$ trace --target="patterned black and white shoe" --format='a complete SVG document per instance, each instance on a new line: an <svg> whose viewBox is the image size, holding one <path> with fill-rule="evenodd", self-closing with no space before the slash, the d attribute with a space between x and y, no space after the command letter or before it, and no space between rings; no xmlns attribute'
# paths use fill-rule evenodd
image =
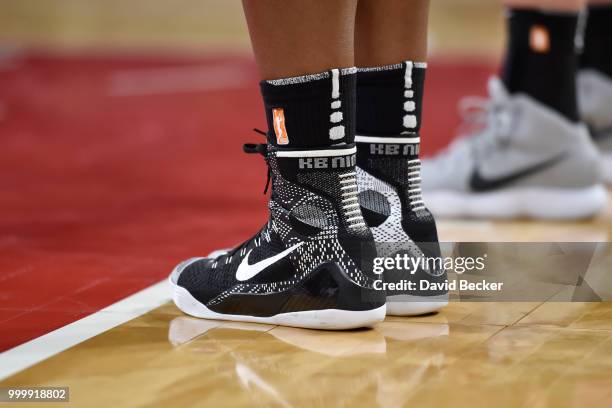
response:
<svg viewBox="0 0 612 408"><path fill-rule="evenodd" d="M384 280L388 284L413 282L414 288L407 290L387 290L387 315L418 315L437 311L448 304L448 292L442 288L448 275L440 265L440 249L434 217L425 206L421 197L419 152L420 148L419 134L421 109L426 64L407 61L401 64L380 68L363 68L358 71L358 99L367 102L358 107L358 115L364 115L362 129L372 129L372 134L358 134L355 139L358 147L357 172L359 200L364 218L376 241L379 257L407 256L419 265L410 269L385 270ZM376 134L377 121L368 122L368 116L372 116L372 110L377 111L377 117L400 125L394 134ZM389 112L378 112L379 106L386 106ZM388 89L381 91L381 87L386 81ZM375 90L382 92L377 100ZM385 71L381 78L381 70Z"/></svg>
<svg viewBox="0 0 612 408"><path fill-rule="evenodd" d="M265 155L272 181L272 192L269 204L270 218L264 227L252 238L232 250L216 251L206 258L192 258L178 265L170 276L175 304L184 312L195 317L265 323L317 329L346 329L370 326L384 319L386 310L384 293L374 289L374 282L379 278L371 272L375 249L372 235L365 224L358 204L355 165L357 148L352 144L321 150L302 150L279 149L270 145L246 145L245 150L250 153L256 151Z"/></svg>
<svg viewBox="0 0 612 408"><path fill-rule="evenodd" d="M387 314L404 316L425 314L439 310L448 304L448 292L437 288L446 281L446 273L435 260L441 256L434 217L424 205L420 193L419 160L414 153L418 149L419 137L387 139L357 136L358 146L358 162L357 173L359 192L359 200L364 218L376 241L379 257L394 257L405 254L420 265L410 270L386 270L384 278L385 283L414 282L415 289L387 291ZM407 153L398 156L381 154L387 149Z"/></svg>

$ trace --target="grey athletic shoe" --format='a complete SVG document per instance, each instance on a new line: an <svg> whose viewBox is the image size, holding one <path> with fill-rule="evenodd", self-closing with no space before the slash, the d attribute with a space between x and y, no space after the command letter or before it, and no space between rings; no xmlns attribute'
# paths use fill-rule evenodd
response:
<svg viewBox="0 0 612 408"><path fill-rule="evenodd" d="M589 69L580 71L578 75L578 97L580 110L583 120L589 127L594 140L600 151L602 160L602 174L605 182L612 185L612 78L606 76L598 71Z"/></svg>
<svg viewBox="0 0 612 408"><path fill-rule="evenodd" d="M490 98L482 115L483 131L458 140L436 157L422 161L422 184L424 201L435 215L451 217L507 218L519 217L571 219L593 216L605 206L607 194L601 183L601 175L599 154L584 125L572 123L557 113L526 95L510 95L498 78L492 78L489 82Z"/></svg>

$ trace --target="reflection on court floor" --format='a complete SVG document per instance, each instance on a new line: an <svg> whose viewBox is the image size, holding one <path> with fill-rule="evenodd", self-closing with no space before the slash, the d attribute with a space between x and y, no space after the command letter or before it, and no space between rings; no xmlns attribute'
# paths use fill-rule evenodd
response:
<svg viewBox="0 0 612 408"><path fill-rule="evenodd" d="M442 404L457 406L535 406L603 405L601 399L610 397L612 361L612 305L599 303L566 304L504 303L454 303L441 313L417 318L389 318L374 329L343 332L316 331L254 324L209 321L183 316L169 304L87 341L2 382L1 386L21 385L70 386L72 403L79 406L179 406L209 404L217 406L438 406Z"/></svg>

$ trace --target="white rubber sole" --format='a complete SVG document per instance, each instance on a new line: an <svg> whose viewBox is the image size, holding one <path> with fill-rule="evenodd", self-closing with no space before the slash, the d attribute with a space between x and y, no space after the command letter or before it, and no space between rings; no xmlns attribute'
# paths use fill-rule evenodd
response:
<svg viewBox="0 0 612 408"><path fill-rule="evenodd" d="M408 295L396 295L387 297L387 316L416 316L436 312L448 305L448 294L444 295L428 297L420 297Z"/></svg>
<svg viewBox="0 0 612 408"><path fill-rule="evenodd" d="M604 208L607 202L607 191L601 184L582 189L523 188L514 188L501 191L482 193L468 193L452 191L423 191L423 198L434 215L441 217L503 218L528 217L538 219L578 219L594 216Z"/></svg>
<svg viewBox="0 0 612 408"><path fill-rule="evenodd" d="M268 317L223 314L212 311L198 301L184 288L177 285L173 278L176 276L176 270L168 277L173 289L173 300L176 306L183 312L191 316L206 319L223 320L258 323L313 329L334 330L343 330L367 327L371 327L384 320L386 313L386 305L371 310L361 311L352 311L336 309L328 309L283 313Z"/></svg>

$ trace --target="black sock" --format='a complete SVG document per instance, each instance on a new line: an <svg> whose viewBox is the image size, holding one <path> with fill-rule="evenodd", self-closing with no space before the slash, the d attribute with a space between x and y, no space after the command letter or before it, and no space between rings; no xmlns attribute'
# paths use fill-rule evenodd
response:
<svg viewBox="0 0 612 408"><path fill-rule="evenodd" d="M422 99L426 68L426 63L405 62L398 64L380 67L366 68L359 68L357 76L357 134L363 136L400 136L404 134L418 134L421 123Z"/></svg>
<svg viewBox="0 0 612 408"><path fill-rule="evenodd" d="M589 7L588 19L584 36L584 46L580 62L582 68L588 68L595 69L603 73L612 78L612 6L608 5L594 6Z"/></svg>
<svg viewBox="0 0 612 408"><path fill-rule="evenodd" d="M420 195L420 176L416 174L420 172L419 152L422 103L426 70L426 64L417 62L406 62L389 66L358 69L357 80L357 165L363 170L396 189L402 208L402 226L407 235L429 256L439 256L439 246L422 243L436 243L438 239L434 219L424 205ZM369 205L377 205L376 192L366 191L361 193L362 207L367 209ZM370 217L373 213L365 210L364 214L369 225L376 225L376 220ZM390 235L388 239L392 241L398 237ZM370 193L372 198L366 198Z"/></svg>
<svg viewBox="0 0 612 408"><path fill-rule="evenodd" d="M549 13L526 9L510 9L507 22L508 28L508 41L507 52L502 75L505 84L511 93L525 93L562 114L571 121L578 121L576 93L576 75L578 58L575 47L575 40L578 18L577 13Z"/></svg>
<svg viewBox="0 0 612 408"><path fill-rule="evenodd" d="M294 148L320 148L334 145L354 143L355 130L356 68L336 69L317 74L274 80L262 81L260 85L265 107L268 126L268 143L281 147Z"/></svg>

